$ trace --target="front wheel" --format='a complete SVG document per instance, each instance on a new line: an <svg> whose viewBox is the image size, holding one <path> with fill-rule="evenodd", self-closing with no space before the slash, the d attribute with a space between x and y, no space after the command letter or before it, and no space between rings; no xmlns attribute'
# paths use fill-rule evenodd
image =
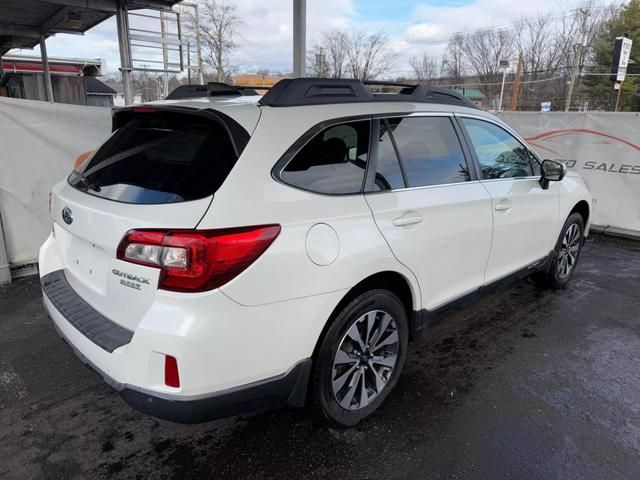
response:
<svg viewBox="0 0 640 480"><path fill-rule="evenodd" d="M566 288L574 273L581 251L583 243L584 227L584 222L582 216L577 213L573 213L568 218L564 225L554 251L554 257L550 269L546 272L541 272L533 276L534 280L542 286L558 289L562 289Z"/></svg>
<svg viewBox="0 0 640 480"><path fill-rule="evenodd" d="M396 295L386 290L372 290L355 298L338 313L323 340L314 363L312 392L313 398L312 408L316 421L329 426L341 428L354 426L371 414L379 407L396 384L405 361L408 342L408 322L406 310Z"/></svg>

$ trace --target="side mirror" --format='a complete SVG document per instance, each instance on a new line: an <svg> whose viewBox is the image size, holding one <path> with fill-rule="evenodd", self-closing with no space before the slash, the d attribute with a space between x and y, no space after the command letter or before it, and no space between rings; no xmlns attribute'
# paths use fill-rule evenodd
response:
<svg viewBox="0 0 640 480"><path fill-rule="evenodd" d="M547 159L542 162L541 166L542 176L541 174L540 184L543 189L548 189L550 181L561 181L565 177L567 170L566 165L560 162L552 160Z"/></svg>

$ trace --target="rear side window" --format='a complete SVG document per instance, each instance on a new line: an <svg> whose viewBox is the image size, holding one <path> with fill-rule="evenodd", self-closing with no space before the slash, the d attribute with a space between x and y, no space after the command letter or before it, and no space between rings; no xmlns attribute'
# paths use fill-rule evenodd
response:
<svg viewBox="0 0 640 480"><path fill-rule="evenodd" d="M326 194L345 194L361 192L367 164L369 144L370 121L349 122L330 126L321 131L308 141L286 166L280 174L281 180L290 185L314 192Z"/></svg>
<svg viewBox="0 0 640 480"><path fill-rule="evenodd" d="M222 184L235 164L237 157L232 142L225 128L218 122L194 115L167 112L138 113L124 125L118 128L81 171L72 173L69 179L71 185L93 195L116 201L139 204L176 203L204 198L214 194Z"/></svg>
<svg viewBox="0 0 640 480"><path fill-rule="evenodd" d="M448 184L462 182L470 180L469 170L457 135L449 117L435 117L428 117L388 118L388 124L395 141L408 186L413 187Z"/></svg>
<svg viewBox="0 0 640 480"><path fill-rule="evenodd" d="M373 191L400 189L405 187L403 176L392 139L389 126L385 120L380 120L377 159L377 168L374 180Z"/></svg>

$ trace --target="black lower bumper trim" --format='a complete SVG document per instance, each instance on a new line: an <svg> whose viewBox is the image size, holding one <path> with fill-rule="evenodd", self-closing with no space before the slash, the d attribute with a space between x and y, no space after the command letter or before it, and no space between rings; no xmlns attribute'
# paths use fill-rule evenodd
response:
<svg viewBox="0 0 640 480"><path fill-rule="evenodd" d="M130 343L133 336L133 332L120 326L104 316L93 308L75 292L67 280L63 270L57 270L42 277L41 282L44 293L53 305L67 321L94 343L104 350L110 353L119 347Z"/></svg>
<svg viewBox="0 0 640 480"><path fill-rule="evenodd" d="M199 423L239 414L262 408L289 406L300 407L304 406L308 382L311 370L311 359L307 359L298 363L286 374L259 382L221 392L213 396L195 400L174 400L151 395L147 393L127 388L120 392L125 401L135 409L152 416L177 423L190 424Z"/></svg>

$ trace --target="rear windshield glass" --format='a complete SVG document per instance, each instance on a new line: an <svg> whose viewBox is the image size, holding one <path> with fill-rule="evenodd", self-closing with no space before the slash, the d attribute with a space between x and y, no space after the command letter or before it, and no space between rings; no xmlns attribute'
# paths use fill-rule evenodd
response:
<svg viewBox="0 0 640 480"><path fill-rule="evenodd" d="M137 113L124 125L117 129L84 167L70 176L69 181L74 187L96 196L122 202L140 204L175 203L205 198L215 193L222 184L237 160L231 139L224 127L215 121L192 115L163 112Z"/></svg>

